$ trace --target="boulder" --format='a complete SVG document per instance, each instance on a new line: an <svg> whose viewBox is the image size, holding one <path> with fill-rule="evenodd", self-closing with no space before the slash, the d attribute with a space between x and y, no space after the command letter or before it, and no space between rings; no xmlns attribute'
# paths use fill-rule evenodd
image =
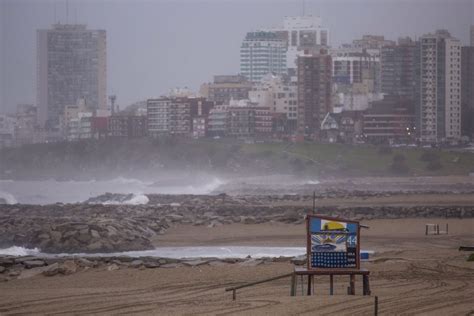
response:
<svg viewBox="0 0 474 316"><path fill-rule="evenodd" d="M107 266L107 271L113 271L118 270L120 269L118 265L114 263L115 264L110 264L112 265Z"/></svg>
<svg viewBox="0 0 474 316"><path fill-rule="evenodd" d="M216 220L212 220L208 226L206 227L211 228L218 226L221 226L222 224L222 223Z"/></svg>
<svg viewBox="0 0 474 316"><path fill-rule="evenodd" d="M244 217L243 221L241 221L245 224L254 224L256 223L256 219L252 216L248 216L250 217Z"/></svg>
<svg viewBox="0 0 474 316"><path fill-rule="evenodd" d="M24 266L28 269L36 268L37 267L41 267L45 265L45 262L41 260L27 260L22 262Z"/></svg>
<svg viewBox="0 0 474 316"><path fill-rule="evenodd" d="M15 260L13 258L9 257L0 257L0 265L5 266L5 267L12 266L15 262Z"/></svg>
<svg viewBox="0 0 474 316"><path fill-rule="evenodd" d="M57 243L58 241L59 243L62 237L62 235L60 231L51 231L50 234L52 240Z"/></svg>
<svg viewBox="0 0 474 316"><path fill-rule="evenodd" d="M101 238L100 233L99 235L98 231L94 230L91 230L90 233L93 238Z"/></svg>
<svg viewBox="0 0 474 316"><path fill-rule="evenodd" d="M299 255L301 256L293 257L290 261L290 262L296 265L303 265L307 263L307 259L306 255Z"/></svg>
<svg viewBox="0 0 474 316"><path fill-rule="evenodd" d="M160 264L157 262L145 262L144 265L146 268L156 268L160 267Z"/></svg>
<svg viewBox="0 0 474 316"><path fill-rule="evenodd" d="M79 258L76 260L79 265L83 267L91 268L92 267L96 267L97 265L97 263L95 262L93 262L85 258Z"/></svg>
<svg viewBox="0 0 474 316"><path fill-rule="evenodd" d="M59 265L56 261L56 263L54 263L45 267L42 273L43 275L48 276L53 276L59 273Z"/></svg>
<svg viewBox="0 0 474 316"><path fill-rule="evenodd" d="M140 267L145 263L141 260L132 260L134 261L130 262L130 267L136 268Z"/></svg>
<svg viewBox="0 0 474 316"><path fill-rule="evenodd" d="M104 245L102 241L98 240L100 241L93 242L95 243L89 244L87 246L87 250L90 252L94 252L99 251L103 249L104 249Z"/></svg>
<svg viewBox="0 0 474 316"><path fill-rule="evenodd" d="M59 272L62 274L67 275L71 274L76 273L78 268L76 264L73 260L65 260L59 267Z"/></svg>

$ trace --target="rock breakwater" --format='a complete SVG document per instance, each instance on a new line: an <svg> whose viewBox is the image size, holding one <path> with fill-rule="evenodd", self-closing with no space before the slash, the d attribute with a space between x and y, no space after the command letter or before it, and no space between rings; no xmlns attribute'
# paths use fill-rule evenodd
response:
<svg viewBox="0 0 474 316"><path fill-rule="evenodd" d="M304 222L304 217L311 209L312 196L291 195L279 196L231 196L222 194L205 196L185 195L148 195L149 203L145 205L58 204L40 206L36 205L0 205L0 248L19 246L27 248L38 248L45 253L105 253L153 249L152 239L157 235L164 234L169 227L180 224L204 225L211 227L235 223L255 224L273 221L277 222L298 224ZM440 206L424 205L402 206L339 206L318 206L317 212L321 214L358 220L367 219L429 217L466 218L474 217L474 205L446 205ZM331 195L319 196L318 199L331 198Z"/></svg>

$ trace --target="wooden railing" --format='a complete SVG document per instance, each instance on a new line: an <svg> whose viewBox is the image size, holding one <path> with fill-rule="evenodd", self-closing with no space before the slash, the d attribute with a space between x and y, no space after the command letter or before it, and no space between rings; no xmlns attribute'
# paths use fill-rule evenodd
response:
<svg viewBox="0 0 474 316"><path fill-rule="evenodd" d="M236 300L236 291L243 288L252 286L268 282L284 278L293 276L293 278L295 274L293 273L286 273L288 274L281 275L274 277L261 280L249 283L243 284L238 286L230 287L225 289L226 292L231 291L233 292L233 300Z"/></svg>

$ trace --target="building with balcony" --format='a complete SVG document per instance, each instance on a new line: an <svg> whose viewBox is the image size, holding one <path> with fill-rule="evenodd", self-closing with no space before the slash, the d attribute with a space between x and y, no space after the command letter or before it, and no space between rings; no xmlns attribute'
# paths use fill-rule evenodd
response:
<svg viewBox="0 0 474 316"><path fill-rule="evenodd" d="M364 113L363 118L363 134L368 142L377 143L402 142L407 143L414 142L416 138L416 132L414 106L412 99L393 95L390 95L379 101L372 101L371 108Z"/></svg>
<svg viewBox="0 0 474 316"><path fill-rule="evenodd" d="M418 47L420 59L417 82L416 99L419 101L416 107L417 123L417 128L421 142L439 142L458 141L461 137L461 44L459 40L453 37L446 30L439 30L435 33L422 36Z"/></svg>
<svg viewBox="0 0 474 316"><path fill-rule="evenodd" d="M298 135L314 139L318 138L322 121L328 112L332 111L332 60L330 55L322 53L308 56L298 56L298 110L297 125Z"/></svg>
<svg viewBox="0 0 474 316"><path fill-rule="evenodd" d="M397 45L384 46L381 50L381 92L385 94L391 94L414 99L415 95L415 71L418 58L416 44L411 38L399 38Z"/></svg>
<svg viewBox="0 0 474 316"><path fill-rule="evenodd" d="M287 42L278 36L275 32L258 31L256 32L248 32L241 45L240 54L240 73L252 82L258 82L266 75L270 73L278 75L282 75L287 73L286 56L287 46Z"/></svg>

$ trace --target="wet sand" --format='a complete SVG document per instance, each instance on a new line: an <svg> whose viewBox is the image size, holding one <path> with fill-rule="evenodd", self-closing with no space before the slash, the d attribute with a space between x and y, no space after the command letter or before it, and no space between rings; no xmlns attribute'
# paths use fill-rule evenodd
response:
<svg viewBox="0 0 474 316"><path fill-rule="evenodd" d="M302 296L299 282L297 297L289 297L290 279L283 279L239 290L235 303L230 292L225 292L223 288L291 272L294 266L288 262L264 264L252 267L235 264L226 264L211 266L147 269L142 270L129 268L109 272L104 268L81 271L72 275L48 277L43 276L0 283L0 314L172 314L205 315L209 314L326 315L362 315L373 314L374 295L379 296L379 314L384 315L402 314L463 315L474 313L474 263L465 261L468 253L458 251L459 245L474 245L474 219L417 219L370 220L361 222L371 228L362 232L361 248L377 251L371 262L363 262L363 267L372 271L370 277L372 296L368 297L361 296L362 281L357 279L356 285L356 296L345 296L348 277L335 277L335 296L329 296L328 278L316 277L315 296ZM230 245L305 246L305 225L267 223L251 225L232 224L214 227L183 225L172 228L165 234L154 241L159 246ZM425 223L438 223L442 228L449 223L449 235L425 236Z"/></svg>

